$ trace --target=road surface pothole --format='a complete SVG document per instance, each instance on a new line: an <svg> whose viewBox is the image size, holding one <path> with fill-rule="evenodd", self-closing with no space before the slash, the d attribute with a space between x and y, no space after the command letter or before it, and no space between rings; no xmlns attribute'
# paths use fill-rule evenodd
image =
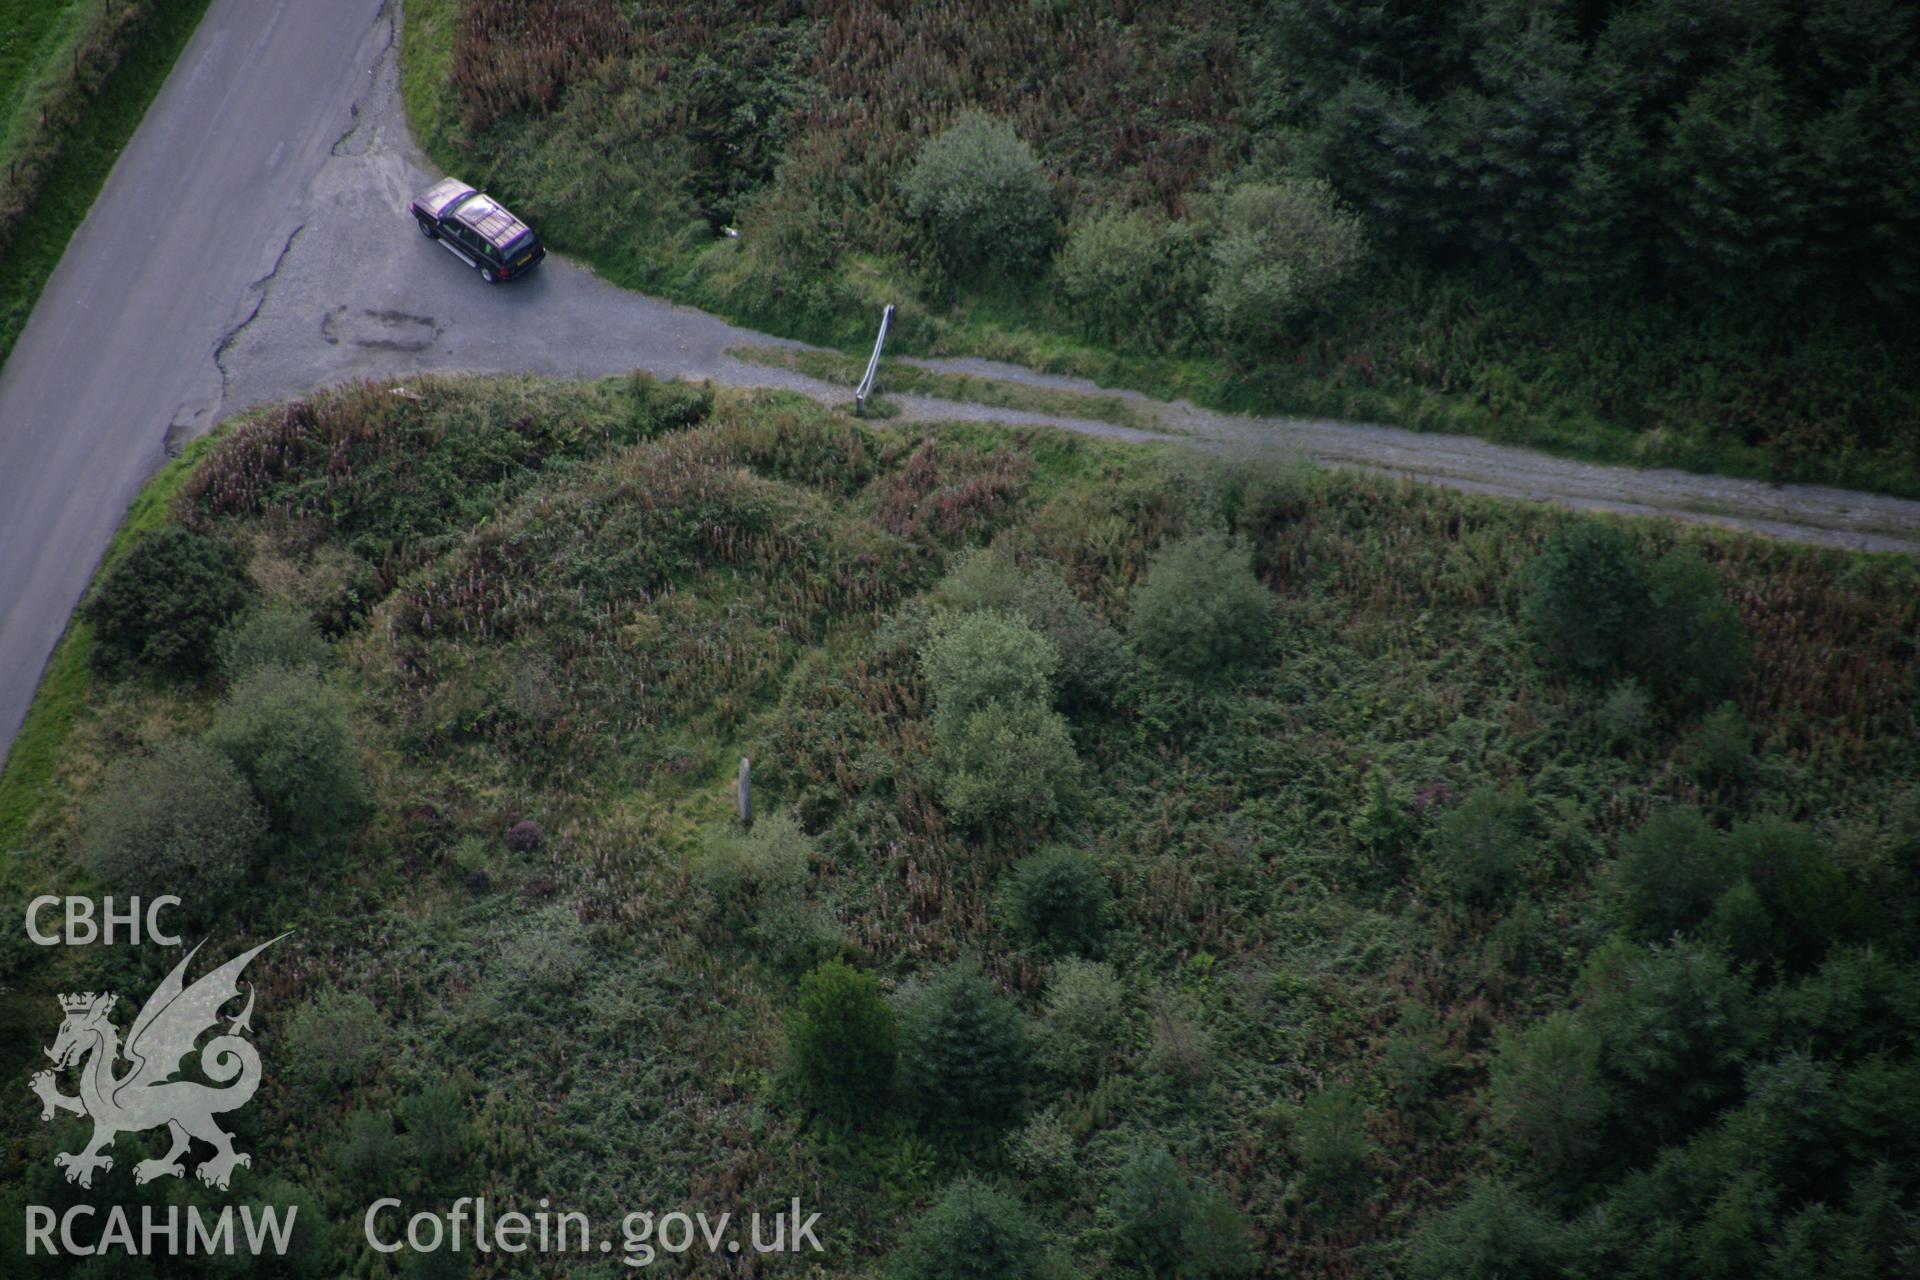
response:
<svg viewBox="0 0 1920 1280"><path fill-rule="evenodd" d="M432 318L393 310L353 310L341 305L326 313L321 324L322 337L329 345L350 344L364 349L415 352L429 348L439 336L440 329Z"/></svg>

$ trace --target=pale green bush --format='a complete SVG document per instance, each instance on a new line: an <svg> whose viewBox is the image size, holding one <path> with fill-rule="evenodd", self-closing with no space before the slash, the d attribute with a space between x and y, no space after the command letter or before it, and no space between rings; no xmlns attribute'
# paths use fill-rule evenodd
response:
<svg viewBox="0 0 1920 1280"><path fill-rule="evenodd" d="M1097 1074L1102 1064L1111 1057L1126 1015L1126 988L1110 967L1102 962L1067 959L1055 965L1043 1006L1043 1017L1036 1036L1036 1051L1042 1065L1065 1080L1080 1081Z"/></svg>
<svg viewBox="0 0 1920 1280"><path fill-rule="evenodd" d="M1013 270L1044 260L1054 240L1054 213L1049 180L1029 145L1017 136L1010 122L973 111L962 113L947 130L926 141L900 184L910 216L928 221L953 267L963 271L983 268Z"/></svg>
<svg viewBox="0 0 1920 1280"><path fill-rule="evenodd" d="M1291 178L1275 184L1243 186L1229 193L1222 207L1220 229L1211 249L1214 272L1205 301L1208 316L1222 340L1239 349L1260 349L1283 340L1293 320L1326 304L1366 257L1366 241L1358 218L1344 208L1323 181Z"/></svg>
<svg viewBox="0 0 1920 1280"><path fill-rule="evenodd" d="M1135 591L1129 632L1142 653L1163 667L1197 680L1222 678L1259 659L1270 647L1273 637L1274 599L1253 572L1251 553L1245 545L1221 533L1209 531L1182 538L1163 547L1151 560L1145 579Z"/></svg>
<svg viewBox="0 0 1920 1280"><path fill-rule="evenodd" d="M316 1100L326 1100L339 1090L361 1079L378 1057L383 1021L371 1000L358 992L325 990L294 1012L287 1031L286 1073L299 1085L307 1089Z"/></svg>
<svg viewBox="0 0 1920 1280"><path fill-rule="evenodd" d="M1054 677L1060 665L1059 653L1051 641L1022 620L995 612L981 611L940 620L922 652L921 663L932 697L936 735L951 742L975 714L991 707L1046 707L1052 703Z"/></svg>
<svg viewBox="0 0 1920 1280"><path fill-rule="evenodd" d="M981 549L963 553L940 585L939 598L958 612L994 611L1026 623L1053 645L1058 655L1056 682L1060 703L1068 708L1103 705L1126 671L1126 656L1119 634L1075 594L1057 565L1043 559L1024 567L1000 549Z"/></svg>
<svg viewBox="0 0 1920 1280"><path fill-rule="evenodd" d="M238 681L260 667L276 666L291 670L320 671L332 661L333 651L306 611L286 605L264 605L241 614L217 637L216 646L221 674L230 682Z"/></svg>
<svg viewBox="0 0 1920 1280"><path fill-rule="evenodd" d="M1050 824L1076 797L1081 770L1065 718L1039 704L993 704L971 716L942 742L946 766L940 795L951 812L964 823L1007 830L1035 830Z"/></svg>
<svg viewBox="0 0 1920 1280"><path fill-rule="evenodd" d="M243 883L266 835L266 820L245 779L228 759L210 748L186 739L162 743L149 758L121 762L110 768L84 815L80 850L83 863L112 890L147 895L172 894L181 898L189 912L206 913Z"/></svg>
<svg viewBox="0 0 1920 1280"><path fill-rule="evenodd" d="M1163 224L1144 212L1112 210L1074 223L1054 263L1055 279L1085 329L1102 338L1140 343L1163 349L1183 349L1200 335L1201 304L1210 271L1200 230L1187 221Z"/></svg>
<svg viewBox="0 0 1920 1280"><path fill-rule="evenodd" d="M230 759L249 780L275 832L298 844L309 844L345 834L361 822L370 806L344 696L311 674L263 666L237 682L220 707L206 738L209 744Z"/></svg>

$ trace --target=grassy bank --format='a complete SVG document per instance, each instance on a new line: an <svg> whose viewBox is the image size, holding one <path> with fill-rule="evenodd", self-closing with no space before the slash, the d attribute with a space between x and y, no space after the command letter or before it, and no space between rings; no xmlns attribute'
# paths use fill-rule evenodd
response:
<svg viewBox="0 0 1920 1280"><path fill-rule="evenodd" d="M23 828L29 865L71 884L127 762L210 740L261 688L298 687L345 718L355 799L302 828L268 830L242 876L187 908L223 954L294 927L257 965L256 1038L274 1073L247 1112L239 1194L311 1206L301 1274L377 1272L358 1225L368 1184L408 1187L421 1204L548 1197L609 1233L633 1206L820 1210L827 1275L887 1275L957 1176L987 1178L1079 1274L1135 1274L1120 1215L1159 1150L1206 1214L1211 1276L1251 1254L1268 1275L1458 1275L1473 1240L1520 1241L1535 1275L1710 1267L1792 1241L1820 1272L1843 1244L1869 1263L1894 1257L1879 1199L1911 1195L1912 1135L1883 1125L1914 1067L1912 1028L1875 1012L1914 988L1911 841L1920 837L1914 566L1648 523L1617 525L1645 564L1684 549L1731 604L1752 659L1720 712L1554 677L1535 663L1523 612L1528 566L1569 515L1356 474L1213 467L1168 453L1027 429L865 426L799 397L653 384L410 378L247 414L142 509L239 551L250 609L292 612L309 634L279 641L312 675L109 675L61 667L68 726ZM816 1109L785 1048L802 973L831 955L875 977L909 1044L917 1000L970 957L1024 1037L1009 1111L958 1118L927 1110L904 1071L849 1126ZM967 806L933 649L958 627L1027 628L980 603L1004 591L1060 656L1052 746L997 782L1014 823ZM1743 933L1686 919L1682 944L1646 945L1628 886L1650 816L1672 807L1700 815L1692 839L1766 848L1776 875L1812 840L1829 868L1798 891L1834 914L1773 917L1794 948L1729 975L1724 948L1776 946L1753 913L1786 910L1735 886ZM1249 554L1260 643L1190 668L1139 617L1169 547L1230 528ZM1527 1074L1545 1024L1610 1074L1644 1035L1689 1035L1697 983L1740 1025L1755 1072L1722 1072L1683 1108L1654 1063L1555 1113L1570 1084ZM1102 911L1083 958L1023 923L1016 886L1038 854L1087 868ZM1762 1123L1795 1070L1844 1091L1823 1164L1789 1176L1799 1138ZM49 1159L78 1136L17 1108L0 1122L22 1161L0 1197L62 1206L73 1195ZM69 948L58 981L130 991L161 976L131 949ZM15 955L22 1045L46 1042L55 976L36 955ZM1544 1164L1511 1080L1535 1080L1566 1159ZM202 1197L197 1184L123 1182L136 1139L123 1135L115 1198ZM753 758L757 828L743 840L729 817L740 756ZM1731 1195L1766 1195L1770 1216L1743 1224L1708 1215ZM689 1274L726 1275L725 1259L693 1257ZM1662 1098L1658 1133L1631 1120ZM327 754L303 717L306 759Z"/></svg>
<svg viewBox="0 0 1920 1280"><path fill-rule="evenodd" d="M116 34L111 72L103 72L96 88L53 116L53 132L36 140L39 116L28 94L7 133L14 144L35 146L46 158L36 167L34 189L5 246L9 269L0 283L0 363L10 352L44 286L112 168L196 28L210 0L150 0L138 22L128 20L138 10L126 0L106 4L76 4L68 10L76 39L86 39L93 29L80 16L100 9ZM62 60L72 57L50 44L52 62L40 75L58 79Z"/></svg>

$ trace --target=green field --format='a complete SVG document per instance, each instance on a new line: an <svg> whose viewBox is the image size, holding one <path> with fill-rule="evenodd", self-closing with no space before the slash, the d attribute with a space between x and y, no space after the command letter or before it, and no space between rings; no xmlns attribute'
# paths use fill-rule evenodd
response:
<svg viewBox="0 0 1920 1280"><path fill-rule="evenodd" d="M102 604L56 669L66 731L9 765L7 902L45 890L152 893L162 858L189 881L190 934L223 956L292 928L255 966L254 1037L272 1071L238 1125L240 1198L303 1206L296 1276L395 1275L358 1229L375 1187L420 1206L547 1197L612 1232L627 1209L817 1209L828 1276L950 1277L964 1253L940 1224L957 1179L993 1189L973 1242L1012 1241L997 1276L1887 1275L1913 1244L1920 807L1915 565L1649 523L1595 525L1555 511L1295 464L1210 463L1039 430L863 425L802 398L655 383L414 378L342 389L238 418L147 501L123 563L164 542L185 556L102 583L147 621L130 634ZM7 934L4 1075L24 1081L54 1028L56 990L148 991L175 956L147 947L35 949ZM849 1115L795 1054L802 1006L830 958L870 976L897 1034L899 1068L829 1075L860 1100ZM84 1198L50 1163L83 1129L8 1108L0 1200L62 1206ZM123 1134L104 1194L117 1202L216 1203L198 1183L127 1179L142 1139ZM614 1260L504 1267L438 1256L450 1274L626 1274ZM1543 567L1583 544L1615 558L1613 578L1554 579ZM738 832L732 784L740 757L752 758L757 824ZM204 602L231 596L240 620L210 656ZM157 790L139 769L185 760L207 770ZM1622 572L1649 592L1618 641ZM199 815L140 845L142 813ZM725 1260L692 1256L680 1273L721 1276Z"/></svg>

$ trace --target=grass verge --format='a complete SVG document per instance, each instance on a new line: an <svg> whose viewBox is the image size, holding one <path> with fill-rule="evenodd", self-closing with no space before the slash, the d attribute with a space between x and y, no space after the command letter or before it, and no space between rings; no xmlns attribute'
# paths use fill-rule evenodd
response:
<svg viewBox="0 0 1920 1280"><path fill-rule="evenodd" d="M131 138L205 12L210 0L182 0L153 13L79 122L63 140L60 153L39 194L21 222L7 251L8 269L0 279L0 364L4 363L48 280L127 142Z"/></svg>
<svg viewBox="0 0 1920 1280"><path fill-rule="evenodd" d="M7 40L0 44L0 162L14 158L58 67L70 58L91 19L101 10L101 0L10 0L4 10L8 24Z"/></svg>
<svg viewBox="0 0 1920 1280"><path fill-rule="evenodd" d="M17 852L53 782L55 768L89 689L90 626L76 616L54 651L27 715L8 752L0 778L0 853ZM136 498L101 562L102 569L122 556L137 538L162 526L171 518L171 503L199 459L212 445L218 434L198 438L153 477ZM0 871L0 885L8 878Z"/></svg>
<svg viewBox="0 0 1920 1280"><path fill-rule="evenodd" d="M931 369L901 360L883 360L876 381L877 389L897 395L921 396L1063 417L1087 419L1142 430L1156 430L1160 425L1158 415L1119 396L1100 396L1054 388L1030 386L1011 381ZM820 350L802 350L768 345L731 348L728 354L747 363L788 370L848 388L857 386L865 368L865 360L844 353Z"/></svg>

